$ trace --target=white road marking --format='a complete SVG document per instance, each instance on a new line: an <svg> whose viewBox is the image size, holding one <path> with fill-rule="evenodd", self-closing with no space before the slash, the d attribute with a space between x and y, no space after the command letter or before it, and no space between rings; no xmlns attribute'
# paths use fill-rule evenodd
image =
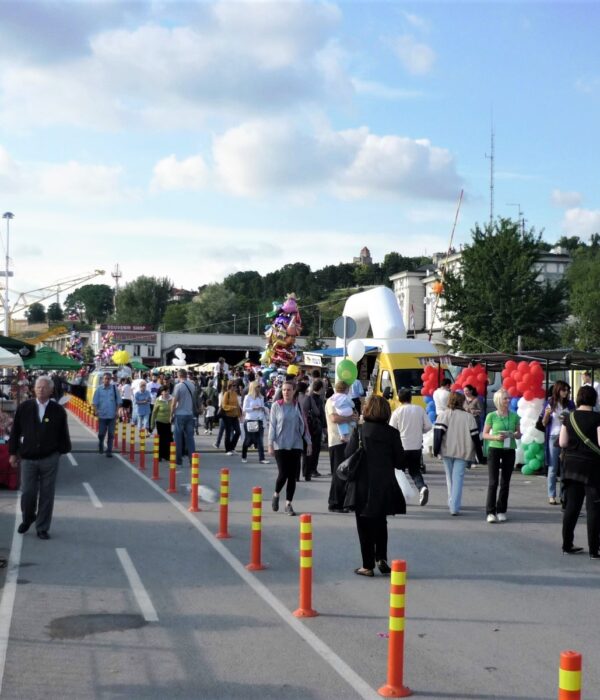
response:
<svg viewBox="0 0 600 700"><path fill-rule="evenodd" d="M78 466L78 464L77 462L71 453L67 453L67 457L73 466Z"/></svg>
<svg viewBox="0 0 600 700"><path fill-rule="evenodd" d="M116 552L122 565L129 582L131 588L144 618L148 622L158 622L158 616L149 596L134 565L125 548L116 548Z"/></svg>
<svg viewBox="0 0 600 700"><path fill-rule="evenodd" d="M94 507L102 509L103 505L95 493L90 484L86 482L82 482L83 487L87 492Z"/></svg>
<svg viewBox="0 0 600 700"><path fill-rule="evenodd" d="M210 530L180 503L158 485L152 481L120 455L116 455L122 462L128 468L176 508L200 533L206 540L256 594L294 630L346 683L352 687L359 696L365 700L379 700L380 695L328 646L302 622L292 614L276 596L250 572L245 567L214 535Z"/></svg>
<svg viewBox="0 0 600 700"><path fill-rule="evenodd" d="M8 567L4 586L0 603L0 696L2 691L2 686L5 667L10 630L16 594L17 582L21 557L23 539L22 535L18 534L17 529L20 522L20 500L17 496L16 503L16 514L11 549L8 562Z"/></svg>

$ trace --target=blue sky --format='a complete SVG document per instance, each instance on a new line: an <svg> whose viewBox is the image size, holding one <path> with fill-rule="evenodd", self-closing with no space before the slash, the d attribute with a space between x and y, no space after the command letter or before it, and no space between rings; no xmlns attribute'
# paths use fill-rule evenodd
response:
<svg viewBox="0 0 600 700"><path fill-rule="evenodd" d="M600 4L593 2L218 2L50 2L1 0L0 9L0 210L14 212L10 237L15 290L25 291L100 267L109 271L119 262L125 283L141 274L170 277L177 286L194 288L240 270L270 271L299 260L314 268L349 260L366 244L377 261L392 249L409 256L446 249L461 187L465 192L455 243L469 242L472 225L489 220L490 121L495 127L495 215L517 217L519 204L526 220L553 243L563 234L585 237L600 230L598 127L600 123Z"/></svg>

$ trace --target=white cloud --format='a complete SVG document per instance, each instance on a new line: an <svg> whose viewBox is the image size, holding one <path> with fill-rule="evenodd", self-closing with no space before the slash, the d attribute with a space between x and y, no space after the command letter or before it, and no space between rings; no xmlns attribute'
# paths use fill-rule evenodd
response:
<svg viewBox="0 0 600 700"><path fill-rule="evenodd" d="M436 55L433 49L426 44L418 41L411 35L405 34L394 40L392 44L394 50L406 71L413 75L425 75L432 71L436 59Z"/></svg>
<svg viewBox="0 0 600 700"><path fill-rule="evenodd" d="M388 86L381 83L353 78L352 84L357 94L387 100L402 100L419 98L423 96L423 92L415 90L409 90Z"/></svg>
<svg viewBox="0 0 600 700"><path fill-rule="evenodd" d="M579 92L587 95L591 95L600 93L600 77L596 76L586 76L578 78L575 82L575 89Z"/></svg>
<svg viewBox="0 0 600 700"><path fill-rule="evenodd" d="M76 202L93 200L98 201L110 201L122 198L124 194L120 181L123 169L119 166L87 165L74 161L61 164L46 165L41 168L39 174L39 185L41 193L48 197L58 197Z"/></svg>
<svg viewBox="0 0 600 700"><path fill-rule="evenodd" d="M210 172L201 154L178 161L174 154L162 159L154 166L151 187L153 191L166 190L164 191L185 190L192 191L201 189L207 185L210 179Z"/></svg>
<svg viewBox="0 0 600 700"><path fill-rule="evenodd" d="M563 208L577 208L582 202L582 196L579 192L571 191L562 191L559 189L554 189L551 194L551 200L553 205Z"/></svg>
<svg viewBox="0 0 600 700"><path fill-rule="evenodd" d="M562 227L565 232L570 235L577 235L581 237L589 236L594 233L600 233L600 210L590 210L579 208L573 208L566 211L562 223Z"/></svg>
<svg viewBox="0 0 600 700"><path fill-rule="evenodd" d="M413 13L403 11L402 13L405 19L409 24L418 29L422 31L429 31L429 22L422 17Z"/></svg>

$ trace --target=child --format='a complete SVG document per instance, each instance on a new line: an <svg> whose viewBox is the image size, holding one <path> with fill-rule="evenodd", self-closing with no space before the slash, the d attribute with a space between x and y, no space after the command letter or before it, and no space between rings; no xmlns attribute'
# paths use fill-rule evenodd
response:
<svg viewBox="0 0 600 700"><path fill-rule="evenodd" d="M213 433L213 427L216 410L213 405L208 404L205 409L204 417L205 421L205 428L204 435L210 434L211 436Z"/></svg>
<svg viewBox="0 0 600 700"><path fill-rule="evenodd" d="M344 417L351 416L355 410L353 402L347 393L335 393L331 398L334 409L337 415ZM338 433L341 440L347 442L356 423L352 422L350 423L341 423L337 424Z"/></svg>

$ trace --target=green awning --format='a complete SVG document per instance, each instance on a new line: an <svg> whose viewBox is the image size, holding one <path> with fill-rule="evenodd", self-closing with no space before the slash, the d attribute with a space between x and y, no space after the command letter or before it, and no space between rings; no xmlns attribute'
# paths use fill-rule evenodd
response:
<svg viewBox="0 0 600 700"><path fill-rule="evenodd" d="M55 370L73 370L81 368L81 363L69 357L62 355L48 346L43 346L38 349L33 357L25 357L23 361L25 368L30 369Z"/></svg>
<svg viewBox="0 0 600 700"><path fill-rule="evenodd" d="M129 365L130 365L132 369L140 371L149 370L150 370L150 367L146 366L140 359L135 358L130 360Z"/></svg>

